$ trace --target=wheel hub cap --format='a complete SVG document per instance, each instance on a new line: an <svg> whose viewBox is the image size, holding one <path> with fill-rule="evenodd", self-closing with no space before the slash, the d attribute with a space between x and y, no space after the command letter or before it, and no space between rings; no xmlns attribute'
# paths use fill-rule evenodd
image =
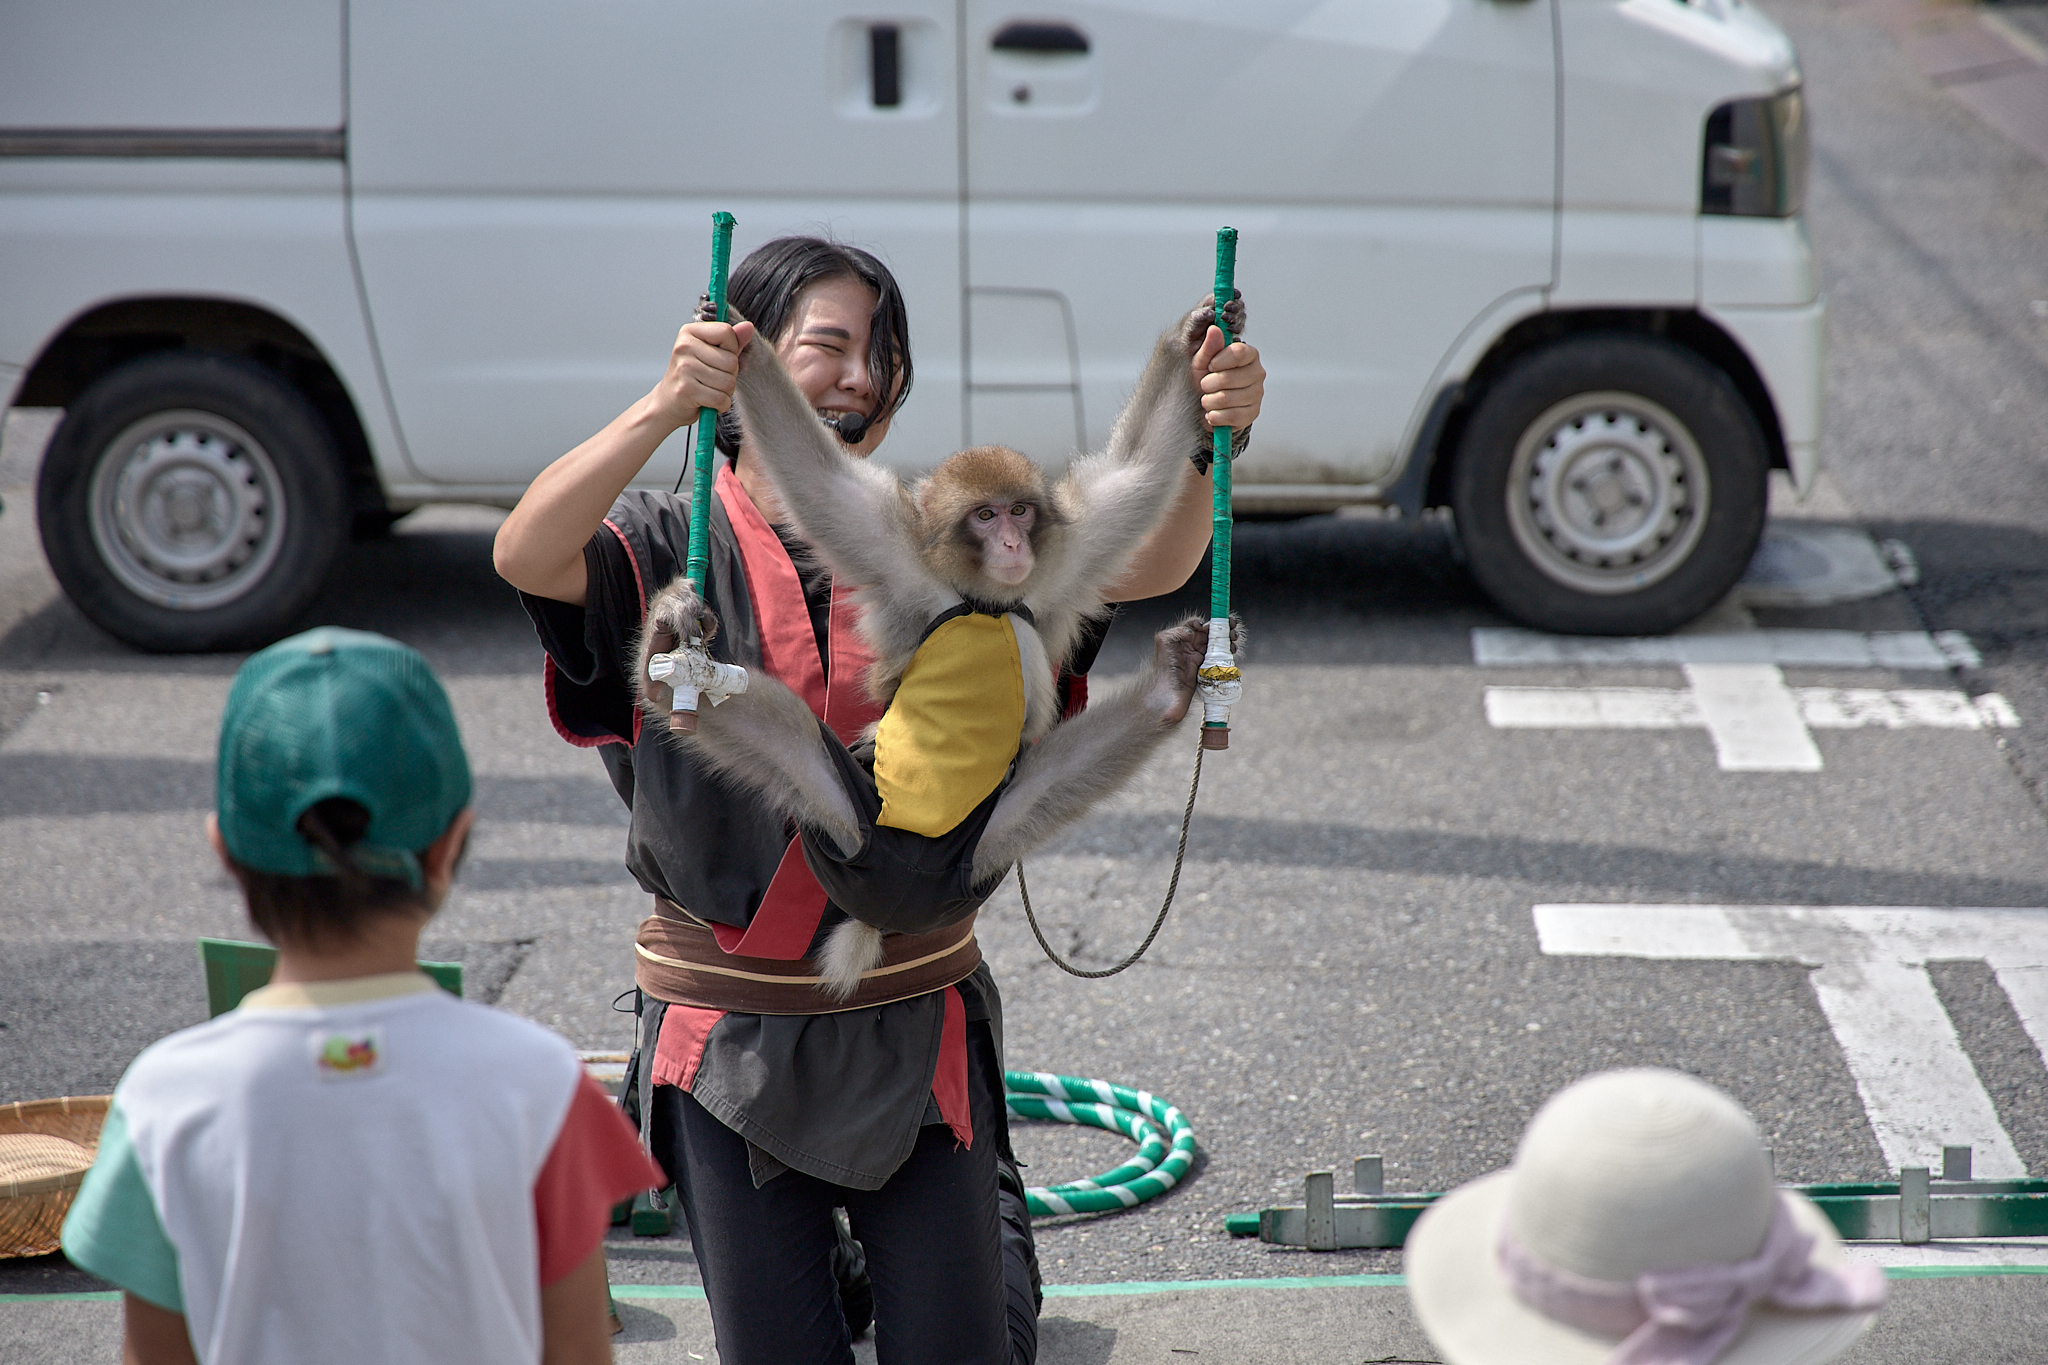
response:
<svg viewBox="0 0 2048 1365"><path fill-rule="evenodd" d="M217 414L163 413L132 426L109 444L93 478L92 530L103 559L127 587L158 605L194 610L222 606L252 590L276 560L284 530L278 473L268 454L247 432Z"/></svg>
<svg viewBox="0 0 2048 1365"><path fill-rule="evenodd" d="M1657 533L1673 525L1686 493L1677 460L1666 452L1663 435L1629 415L1601 414L1556 430L1535 463L1530 494L1538 523L1573 557L1609 564L1638 557L1647 548L1654 548Z"/></svg>
<svg viewBox="0 0 2048 1365"><path fill-rule="evenodd" d="M1664 578L1686 560L1703 529L1706 491L1705 463L1683 424L1656 403L1634 394L1586 394L1556 405L1528 427L1515 455L1508 490L1510 522L1521 548L1546 575L1577 590L1608 594L1634 591Z"/></svg>

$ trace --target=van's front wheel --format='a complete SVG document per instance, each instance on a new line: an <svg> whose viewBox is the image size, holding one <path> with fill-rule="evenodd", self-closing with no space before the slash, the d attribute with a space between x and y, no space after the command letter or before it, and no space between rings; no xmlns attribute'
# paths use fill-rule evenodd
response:
<svg viewBox="0 0 2048 1365"><path fill-rule="evenodd" d="M1464 428L1452 473L1451 501L1468 562L1481 587L1509 616L1541 630L1588 634L1655 634L1675 629L1705 612L1732 588L1755 552L1766 509L1768 458L1757 424L1728 378L1692 353L1667 342L1632 335L1604 334L1564 340L1520 359L1485 392Z"/></svg>
<svg viewBox="0 0 2048 1365"><path fill-rule="evenodd" d="M345 539L351 502L333 437L307 400L271 371L237 357L174 351L141 359L101 377L70 405L46 452L38 486L38 520L46 556L66 595L94 622L128 644L160 653L252 648L274 638L313 600Z"/></svg>

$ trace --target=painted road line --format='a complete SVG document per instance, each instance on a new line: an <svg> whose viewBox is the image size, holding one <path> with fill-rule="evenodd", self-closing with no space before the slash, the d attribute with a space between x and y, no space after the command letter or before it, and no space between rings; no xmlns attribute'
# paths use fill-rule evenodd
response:
<svg viewBox="0 0 2048 1365"><path fill-rule="evenodd" d="M1934 670L1981 667L1981 658L1966 634L1960 631L1924 632L1871 632L1777 629L1705 632L1654 637L1602 638L1559 636L1515 628L1474 628L1471 639L1474 662L1480 666L1637 665L1729 664Z"/></svg>
<svg viewBox="0 0 2048 1365"><path fill-rule="evenodd" d="M2015 962L2000 963L1994 959L1991 963L1995 975L2026 1031L2048 1064L2048 966Z"/></svg>
<svg viewBox="0 0 2048 1365"><path fill-rule="evenodd" d="M1949 1019L1923 963L1906 963L1869 956L1860 960L1827 962L1811 972L1810 981L1856 1083L1873 1129L1892 1169L1915 1165L1935 1166L1944 1143L1967 1142L1976 1149L1975 1167L1991 1179L2029 1174Z"/></svg>
<svg viewBox="0 0 2048 1365"><path fill-rule="evenodd" d="M1943 670L1981 664L1969 637L1960 632L1862 632L1831 630L1743 630L1617 639L1554 636L1513 628L1475 628L1470 636L1475 663L1485 667L1678 666L1691 686L1683 695L1653 688L1582 689L1572 698L1565 689L1487 688L1485 702L1488 722L1496 728L1668 728L1699 725L1709 731L1721 770L1741 772L1818 772L1824 763L1811 734L1812 728L2007 728L2020 723L2010 705L1997 693L1974 698L1953 689L1791 689L1785 683L1782 666Z"/></svg>
<svg viewBox="0 0 2048 1365"><path fill-rule="evenodd" d="M1843 1243L1847 1258L1885 1266L1888 1279L2048 1274L2048 1239L2013 1239L1999 1242L1933 1242L1925 1244ZM1262 1291L1329 1290L1402 1287L1407 1283L1403 1274L1368 1273L1364 1274L1171 1281L1136 1281L1042 1286L1046 1298L1082 1298L1223 1292L1249 1295ZM696 1286L612 1284L612 1296L622 1299L703 1299L703 1290ZM118 1292L99 1295L11 1295L0 1297L0 1303L76 1299L117 1302Z"/></svg>
<svg viewBox="0 0 2048 1365"><path fill-rule="evenodd" d="M2021 1239L1992 1242L1944 1241L1913 1245L1881 1243L1843 1243L1845 1259L1875 1263L1886 1269L1886 1279L1960 1278L2048 1274L2048 1239ZM1404 1274L1370 1274L1173 1281L1136 1281L1043 1286L1046 1298L1084 1298L1224 1292L1250 1295L1262 1291L1327 1290L1404 1287ZM652 1285L619 1282L610 1286L613 1298L636 1301L705 1300L703 1288L693 1285ZM81 1291L58 1293L0 1293L0 1307L57 1302L120 1304L120 1291Z"/></svg>
<svg viewBox="0 0 2048 1365"><path fill-rule="evenodd" d="M1592 688L1488 686L1484 694L1485 716L1493 728L1646 729L1702 728L1706 722L1690 691L1664 688Z"/></svg>
<svg viewBox="0 0 2048 1365"><path fill-rule="evenodd" d="M1822 769L1822 758L1777 665L1771 664L1687 663L1682 666L1715 747L1718 766L1724 771L1777 771L1814 772Z"/></svg>
<svg viewBox="0 0 2048 1365"><path fill-rule="evenodd" d="M1806 726L1816 729L1847 729L1873 727L1893 729L1915 728L1980 729L2020 728L2018 714L2000 693L1986 693L1974 697L1955 689L1879 689L1793 688Z"/></svg>
<svg viewBox="0 0 2048 1365"><path fill-rule="evenodd" d="M1641 687L1574 688L1488 686L1483 697L1488 723L1496 728L1655 729L1705 728L1706 719L1690 690ZM1791 688L1801 717L1808 729L1917 728L1975 730L2019 727L2020 719L2002 694L1989 693L1974 697L1955 689L1885 689Z"/></svg>
<svg viewBox="0 0 2048 1365"><path fill-rule="evenodd" d="M1925 971L1929 960L1974 959L1989 963L2048 1063L2048 908L1984 908L1560 904L1533 907L1542 952L1555 955L1796 962L1812 967L1816 998L1829 1021L1885 1159L1892 1168L1937 1165L1943 1145L1968 1142L1976 1151L1976 1171L1987 1179L2028 1174Z"/></svg>

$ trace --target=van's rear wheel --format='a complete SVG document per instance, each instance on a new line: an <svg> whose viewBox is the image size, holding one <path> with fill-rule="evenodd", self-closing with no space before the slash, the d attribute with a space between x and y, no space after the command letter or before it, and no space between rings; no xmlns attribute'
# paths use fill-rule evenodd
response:
<svg viewBox="0 0 2048 1365"><path fill-rule="evenodd" d="M1655 634L1679 627L1705 612L1732 588L1755 552L1766 512L1768 457L1757 424L1728 378L1689 351L1659 340L1618 333L1568 339L1521 358L1486 391L1465 427L1452 472L1451 501L1470 568L1483 589L1509 616L1540 630L1589 634Z"/></svg>
<svg viewBox="0 0 2048 1365"><path fill-rule="evenodd" d="M172 351L138 360L99 379L69 406L46 452L38 488L38 518L46 556L66 595L93 621L128 644L160 653L252 648L277 637L312 602L346 537L351 503L334 439L307 399L270 371L237 357Z"/></svg>

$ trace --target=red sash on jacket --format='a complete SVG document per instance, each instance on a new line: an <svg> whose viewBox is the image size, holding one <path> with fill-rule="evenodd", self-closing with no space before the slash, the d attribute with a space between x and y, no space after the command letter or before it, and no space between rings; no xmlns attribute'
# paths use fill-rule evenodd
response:
<svg viewBox="0 0 2048 1365"><path fill-rule="evenodd" d="M721 465L714 484L733 528L760 636L762 669L795 691L843 742L850 742L884 711L864 691L865 674L873 658L855 628L850 594L834 582L828 624L829 660L821 659L801 580L782 542L727 465ZM799 840L792 839L746 930L723 924L710 925L721 949L730 955L788 961L803 957L818 929L828 899L804 860ZM964 1011L957 987L945 993L941 1043L932 1089L942 1115L959 1142L971 1146ZM723 1012L671 1005L663 1021L652 1080L689 1089L711 1029Z"/></svg>
<svg viewBox="0 0 2048 1365"><path fill-rule="evenodd" d="M866 696L863 683L871 657L855 629L849 596L834 583L829 621L829 668L821 658L799 575L782 543L728 467L721 466L715 484L734 530L761 639L762 668L797 693L847 743L883 711ZM747 929L713 925L720 947L730 954L794 961L804 955L816 933L827 899L805 862L799 841L792 839Z"/></svg>

